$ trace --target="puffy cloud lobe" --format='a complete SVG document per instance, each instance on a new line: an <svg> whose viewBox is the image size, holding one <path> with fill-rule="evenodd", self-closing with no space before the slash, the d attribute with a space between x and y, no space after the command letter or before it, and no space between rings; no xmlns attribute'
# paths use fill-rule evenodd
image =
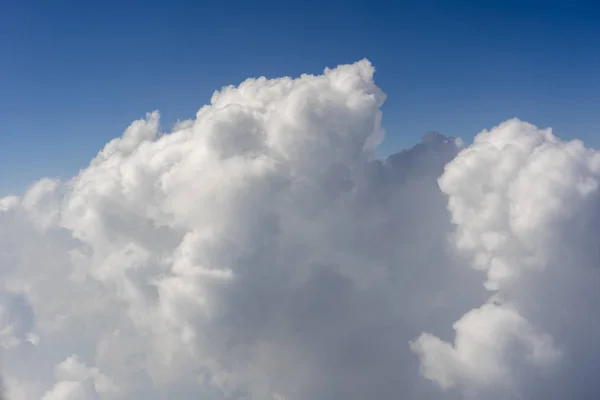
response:
<svg viewBox="0 0 600 400"><path fill-rule="evenodd" d="M598 183L600 176L600 153L584 147L581 141L563 142L552 135L549 129L541 130L520 120L511 120L478 135L471 146L463 151L447 165L439 181L440 187L449 197L449 210L456 228L453 238L454 246L465 255L475 269L486 272L485 288L501 295L479 308L468 312L453 325L456 331L455 345L451 345L429 334L423 334L411 345L421 358L423 375L445 387L461 385L469 389L474 382L480 385L491 382L514 385L523 369L514 362L516 353L532 364L546 366L562 362L561 356L571 358L576 351L583 360L580 347L583 337L574 320L585 320L588 309L572 299L587 297L588 301L597 298L584 282L592 272L597 276L598 252L589 243L590 235L597 235ZM521 382L518 388L532 398L537 398L539 390ZM558 365L558 375L565 379L575 373L575 368L563 369ZM590 398L590 393L599 393L597 387L589 386L584 398ZM590 332L600 333L597 325L590 325Z"/></svg>
<svg viewBox="0 0 600 400"><path fill-rule="evenodd" d="M600 153L586 149L580 141L564 143L555 138L548 130L541 130L515 119L477 136L474 143L449 164L440 180L440 187L449 197L449 209L457 226L456 243L460 249L473 252L474 267L487 271L488 277L487 286L492 290L519 274L521 268L541 266L547 261L543 252L551 241L557 225L576 217L576 213L589 199L593 199L597 192L600 169Z"/></svg>
<svg viewBox="0 0 600 400"><path fill-rule="evenodd" d="M51 390L46 393L41 400L92 400L99 399L100 394L117 392L117 389L111 381L96 368L89 368L79 360L77 356L71 356L57 366L55 374L58 381Z"/></svg>
<svg viewBox="0 0 600 400"><path fill-rule="evenodd" d="M0 199L0 212L5 212L10 211L15 208L18 207L20 201L18 197L16 196L9 196Z"/></svg>
<svg viewBox="0 0 600 400"><path fill-rule="evenodd" d="M252 79L216 92L193 120L179 122L169 133L161 132L157 111L132 124L121 137L113 140L76 176L66 182L44 179L32 185L22 198L0 199L0 262L5 292L23 299L26 308L13 307L0 321L21 344L6 349L8 393L11 399L160 399L164 398L349 399L379 398L442 399L484 393L506 394L507 390L542 396L547 379L537 373L550 365L569 365L569 355L583 356L580 348L568 346L582 337L577 329L561 336L544 310L535 308L563 270L555 253L559 243L576 254L581 265L597 260L591 244L581 245L569 240L577 232L594 232L584 217L594 204L596 155L579 143L563 143L547 132L514 120L479 135L474 144L464 150L461 141L430 132L418 146L378 161L373 151L383 136L380 107L386 97L373 81L374 68L366 60L298 78ZM580 304L573 290L581 280L573 278L563 303L571 310ZM479 270L487 272L486 288L506 297L488 301ZM543 285L533 286L530 270L547 277ZM446 341L455 320L456 344ZM572 374L559 369L558 374L569 384ZM522 372L531 382L514 378ZM466 258L475 268L463 268Z"/></svg>
<svg viewBox="0 0 600 400"><path fill-rule="evenodd" d="M490 303L469 312L453 325L457 335L453 346L430 334L422 334L419 339L411 344L412 349L421 356L421 371L426 378L436 381L445 389L460 384L469 389L477 389L508 383L512 380L509 361L512 356L525 354L526 360L542 366L555 361L559 354L553 347L552 339L547 335L541 335L534 331L530 323L521 316L513 307Z"/></svg>

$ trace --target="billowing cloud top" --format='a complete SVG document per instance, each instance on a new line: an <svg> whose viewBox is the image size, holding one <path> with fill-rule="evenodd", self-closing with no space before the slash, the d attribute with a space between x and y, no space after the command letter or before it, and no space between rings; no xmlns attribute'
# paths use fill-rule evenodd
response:
<svg viewBox="0 0 600 400"><path fill-rule="evenodd" d="M6 389L9 400L262 399L272 400L517 398L528 399L600 398L600 386L593 378L599 327L594 314L598 292L598 187L600 154L577 141L565 142L525 122L513 119L480 134L466 149L459 140L430 132L419 145L380 161L373 152L383 137L380 108L386 96L373 82L374 68L366 60L294 79L251 79L215 93L193 120L179 122L171 132L161 132L158 111L131 125L120 138L110 141L80 174L64 182L45 178L33 184L23 196L0 199L0 333Z"/></svg>

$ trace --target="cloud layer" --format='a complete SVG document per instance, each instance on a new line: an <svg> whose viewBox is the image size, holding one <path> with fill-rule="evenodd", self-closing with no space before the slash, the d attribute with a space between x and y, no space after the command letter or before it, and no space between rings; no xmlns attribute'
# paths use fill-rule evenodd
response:
<svg viewBox="0 0 600 400"><path fill-rule="evenodd" d="M594 317L600 274L598 195L600 154L577 141L565 142L525 122L513 119L480 134L468 148L459 140L430 132L419 145L379 161L374 152L384 135L381 110L386 95L374 84L372 64L364 60L300 78L252 79L216 92L193 120L179 122L169 133L161 131L158 112L150 113L106 145L80 174L65 182L45 178L33 184L23 196L0 199L0 341L8 398L12 400L230 399L317 400L383 398L420 399L503 398L599 398L600 386L593 377L600 325Z"/></svg>

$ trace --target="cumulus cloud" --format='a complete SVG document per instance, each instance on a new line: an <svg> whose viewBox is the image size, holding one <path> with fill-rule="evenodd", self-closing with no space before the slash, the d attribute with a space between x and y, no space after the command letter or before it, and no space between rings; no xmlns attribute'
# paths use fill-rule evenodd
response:
<svg viewBox="0 0 600 400"><path fill-rule="evenodd" d="M96 368L89 368L79 360L77 356L71 356L57 366L55 370L57 382L54 387L44 394L41 400L65 400L69 399L78 400L91 400L100 398L100 394L107 393L113 393L118 391L112 382Z"/></svg>
<svg viewBox="0 0 600 400"><path fill-rule="evenodd" d="M474 385L490 386L490 382L504 386L514 393L526 393L525 398L542 398L549 395L560 397L595 398L598 394L598 386L590 382L583 386L573 374L590 374L588 362L599 355L593 351L598 324L589 320L593 311L587 302L594 302L597 298L589 281L598 277L598 184L600 177L600 152L585 148L581 141L564 142L553 136L549 129L540 130L533 125L514 119L479 134L472 145L462 151L448 164L439 180L440 188L449 197L448 207L455 227L452 242L474 269L485 273L484 286L495 295L484 305L467 313L455 323L456 338L453 345L428 334L423 334L411 347L421 358L423 375L444 387L459 385L472 389ZM563 386L553 387L554 392L529 386L532 377L523 364L547 367L554 366L555 378L568 382Z"/></svg>
<svg viewBox="0 0 600 400"><path fill-rule="evenodd" d="M598 326L593 317L597 285L597 180L600 169L600 156L577 141L563 142L547 131L514 119L478 135L472 145L432 132L414 147L380 161L374 151L384 136L381 108L386 96L374 83L374 68L365 60L299 78L253 79L222 89L191 119L163 132L158 111L148 114L103 148L78 175L64 182L45 178L33 184L23 196L0 199L0 334L9 399L248 399L358 399L373 398L444 399L518 396L539 399L558 394L592 399L600 390L591 380Z"/></svg>

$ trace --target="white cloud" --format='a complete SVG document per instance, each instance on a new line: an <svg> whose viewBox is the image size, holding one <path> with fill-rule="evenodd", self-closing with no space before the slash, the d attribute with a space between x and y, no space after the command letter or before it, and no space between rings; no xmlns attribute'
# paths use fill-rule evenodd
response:
<svg viewBox="0 0 600 400"><path fill-rule="evenodd" d="M44 394L41 400L94 400L99 399L101 394L113 394L119 391L117 387L103 374L96 368L90 368L80 361L77 356L73 355L68 358L57 366L55 370L55 374L57 381L53 388Z"/></svg>
<svg viewBox="0 0 600 400"><path fill-rule="evenodd" d="M547 366L561 362L561 350L565 350L567 358L582 356L580 346L595 346L589 342L584 345L581 327L576 321L585 321L591 309L580 304L583 298L593 302L598 298L584 281L598 275L598 247L589 244L592 237L597 237L599 227L597 218L600 171L600 152L585 148L581 141L564 142L553 136L549 129L541 130L532 125L515 119L478 134L473 144L449 163L439 181L440 187L449 197L449 210L456 228L453 238L453 245L470 260L473 268L486 272L485 288L511 299L513 304L489 303L464 315L455 325L456 338L453 346L429 334L423 334L411 345L421 359L423 375L445 387L461 384L472 389L473 383L482 384L493 382L535 392L536 388L523 388L531 375L523 375L522 361ZM566 380L576 369L564 370L558 365L556 375ZM586 324L595 334L600 333L597 324ZM572 395L562 387L560 397ZM598 393L598 388L591 384L591 393Z"/></svg>
<svg viewBox="0 0 600 400"><path fill-rule="evenodd" d="M430 334L423 334L410 346L421 358L421 371L426 378L436 381L445 389L461 384L468 389L510 384L512 380L510 362L512 358L525 356L526 360L537 365L544 366L556 361L560 354L553 346L551 337L537 333L527 321L511 306L489 303L470 311L454 324L456 338L454 346L447 343Z"/></svg>
<svg viewBox="0 0 600 400"><path fill-rule="evenodd" d="M0 198L0 212L5 212L10 211L17 207L19 204L20 199L16 196L7 196L9 197Z"/></svg>
<svg viewBox="0 0 600 400"><path fill-rule="evenodd" d="M577 328L595 295L595 229L596 179L600 164L597 154L577 142L565 143L528 124L513 120L480 135L468 149L458 140L431 133L419 145L380 161L373 152L383 136L380 107L386 97L373 81L374 68L365 60L310 76L277 79L253 78L215 93L210 104L200 109L195 119L177 124L172 132L161 132L158 111L131 125L121 138L114 139L76 176L64 182L42 178L21 197L0 199L0 274L6 299L0 321L4 354L7 392L11 399L162 399L166 398L345 399L384 398L443 399L472 394L515 392L534 398L561 379L564 387L573 382L573 356L582 366L585 354L580 340L594 335L598 326L588 321L585 332ZM489 301L479 271L486 272L485 287L507 299ZM558 282L565 285L565 294L554 296ZM574 265L564 268L564 254L570 255ZM454 324L456 339L448 342ZM572 329L558 329L565 321Z"/></svg>

